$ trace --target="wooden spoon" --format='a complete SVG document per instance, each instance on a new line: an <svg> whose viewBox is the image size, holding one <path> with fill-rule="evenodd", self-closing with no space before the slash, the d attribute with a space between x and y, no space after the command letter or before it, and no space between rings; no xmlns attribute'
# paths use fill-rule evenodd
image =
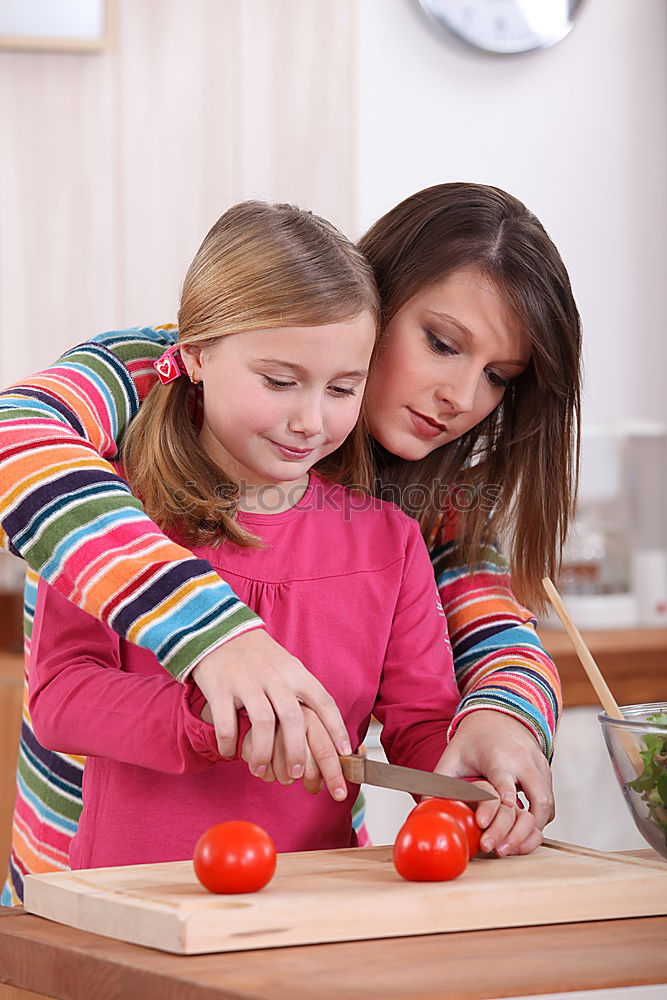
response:
<svg viewBox="0 0 667 1000"><path fill-rule="evenodd" d="M550 578L544 578L542 582L548 597L574 646L575 650L607 716L623 721L624 718L602 674L578 629L567 611L555 586ZM629 732L621 731L621 738L633 766L638 775L643 772L643 763L633 736Z"/></svg>

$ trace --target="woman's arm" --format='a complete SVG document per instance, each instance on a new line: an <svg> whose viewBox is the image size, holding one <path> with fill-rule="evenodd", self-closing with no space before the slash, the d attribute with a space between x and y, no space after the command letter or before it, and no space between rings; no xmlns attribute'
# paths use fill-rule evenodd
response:
<svg viewBox="0 0 667 1000"><path fill-rule="evenodd" d="M540 645L533 616L516 601L511 589L508 568L493 546L484 551L482 563L473 574L456 558L452 540L432 550L432 559L441 598L448 617L458 683L464 697L449 728L450 741L439 769L454 776L478 775L487 778L496 789L504 805L493 817L490 806L484 802L478 809L479 824L486 828L482 847L487 850L495 848L501 853L527 853L539 845L538 832L553 818L554 808L551 773L547 762L553 751L553 739L562 706L560 684L555 666ZM519 788L525 794L539 831L529 831L528 817L515 821L513 808ZM527 830L529 839L520 839Z"/></svg>
<svg viewBox="0 0 667 1000"><path fill-rule="evenodd" d="M38 584L31 653L29 706L35 734L45 747L64 753L99 756L172 774L198 773L220 760L212 726L205 724L191 706L191 696L199 693L191 684L179 684L163 672L154 674L129 673L122 669L119 638L112 630L73 605L42 580Z"/></svg>
<svg viewBox="0 0 667 1000"><path fill-rule="evenodd" d="M508 567L495 548L488 545L479 566L472 575L454 556L454 544L450 541L432 551L431 559L441 600L446 614L452 643L457 682L463 698L450 727L450 739L467 713L482 709L496 709L516 719L529 729L547 758L552 756L554 735L562 707L560 682L555 665L542 647L536 632L534 616L517 602L512 592Z"/></svg>
<svg viewBox="0 0 667 1000"><path fill-rule="evenodd" d="M390 762L426 770L433 770L441 756L447 741L447 728L459 701L446 619L438 598L428 554L416 522L400 514L406 534L406 551L401 582L384 660L380 685L373 712L382 725L381 741Z"/></svg>
<svg viewBox="0 0 667 1000"><path fill-rule="evenodd" d="M237 705L245 705L255 728L251 770L270 763L275 722L284 720L290 766L305 763L305 737L299 703L310 705L322 719L341 753L349 750L347 734L334 700L308 671L263 630L261 620L239 600L209 564L168 539L149 518L107 461L116 457L125 428L158 378L151 364L176 340L174 328L136 329L107 333L70 351L51 368L0 394L0 544L21 557L62 595L113 629L118 635L153 652L170 676L183 681L192 672L210 705L222 754L232 754L237 743Z"/></svg>
<svg viewBox="0 0 667 1000"><path fill-rule="evenodd" d="M109 625L119 636L151 650L174 678L184 679L196 663L221 641L262 624L207 564L167 538L145 514L140 503L108 463L116 456L124 432L154 380L148 373L152 357L158 357L171 338L164 331L136 330L106 335L107 343L90 342L67 353L54 367L0 394L0 520L3 531L2 542L70 601ZM128 366L112 351L125 349Z"/></svg>

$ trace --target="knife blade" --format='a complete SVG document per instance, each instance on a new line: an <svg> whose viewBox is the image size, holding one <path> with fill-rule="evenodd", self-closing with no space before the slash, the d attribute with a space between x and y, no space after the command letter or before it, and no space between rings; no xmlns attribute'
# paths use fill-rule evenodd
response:
<svg viewBox="0 0 667 1000"><path fill-rule="evenodd" d="M409 792L415 794L472 802L479 802L496 798L493 794L471 783L454 778L411 768L379 762L360 755L339 755L342 771L347 780L354 784L366 784Z"/></svg>

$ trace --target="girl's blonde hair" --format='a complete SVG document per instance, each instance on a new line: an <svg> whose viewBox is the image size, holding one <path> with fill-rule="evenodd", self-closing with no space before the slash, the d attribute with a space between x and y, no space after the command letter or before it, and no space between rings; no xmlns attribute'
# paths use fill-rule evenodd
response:
<svg viewBox="0 0 667 1000"><path fill-rule="evenodd" d="M369 313L378 321L379 301L372 271L361 252L326 220L293 206L249 201L235 205L222 215L204 239L185 276L178 315L178 344L208 346L230 334L270 328L329 325ZM183 376L165 385L155 384L127 432L121 451L124 473L133 491L141 497L147 514L163 529L175 527L184 544L217 546L226 538L244 547L260 544L259 540L236 523L240 487L206 455L200 443L197 424L202 390ZM346 485L369 490L372 474L365 423L361 418L343 445L315 466L320 474Z"/></svg>

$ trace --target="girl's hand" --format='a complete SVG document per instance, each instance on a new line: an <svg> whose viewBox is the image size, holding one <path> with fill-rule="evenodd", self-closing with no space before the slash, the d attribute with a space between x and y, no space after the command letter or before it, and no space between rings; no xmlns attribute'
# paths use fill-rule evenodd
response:
<svg viewBox="0 0 667 1000"><path fill-rule="evenodd" d="M494 849L498 856L528 854L541 845L543 839L542 831L538 825L535 816L527 810L520 809L517 805L508 806L498 800L479 803L476 809L476 817L478 824L484 831L480 844L481 850L488 852ZM497 789L487 781L479 780L474 784L497 794Z"/></svg>
<svg viewBox="0 0 667 1000"><path fill-rule="evenodd" d="M511 717L494 710L477 710L464 717L435 770L453 777L479 776L486 779L501 801L480 803L476 811L478 823L484 831L481 846L484 851L496 850L499 854L527 854L536 849L542 841L542 829L555 815L550 768L532 734L524 725ZM519 787L528 800L529 809L525 811L516 809L516 798Z"/></svg>
<svg viewBox="0 0 667 1000"><path fill-rule="evenodd" d="M300 778L306 765L306 724L303 710L306 705L315 713L327 733L331 745L342 753L351 753L348 734L335 701L318 680L293 656L268 635L264 629L256 629L230 640L205 656L192 671L192 676L209 704L221 755L228 758L234 757L237 745L237 711L244 707L250 719L253 735L247 760L252 774L262 778L271 764L274 748L274 733L279 723L286 769L291 778Z"/></svg>
<svg viewBox="0 0 667 1000"><path fill-rule="evenodd" d="M343 801L348 794L337 753L328 732L319 718L311 709L302 706L307 750L305 768L302 780L306 790L312 794L318 794L325 784L335 801ZM296 779L290 774L282 731L279 727L276 733L272 760L262 778L266 782L278 781L284 785L292 785ZM242 758L247 761L252 757L253 731L251 727L244 739L242 749Z"/></svg>

